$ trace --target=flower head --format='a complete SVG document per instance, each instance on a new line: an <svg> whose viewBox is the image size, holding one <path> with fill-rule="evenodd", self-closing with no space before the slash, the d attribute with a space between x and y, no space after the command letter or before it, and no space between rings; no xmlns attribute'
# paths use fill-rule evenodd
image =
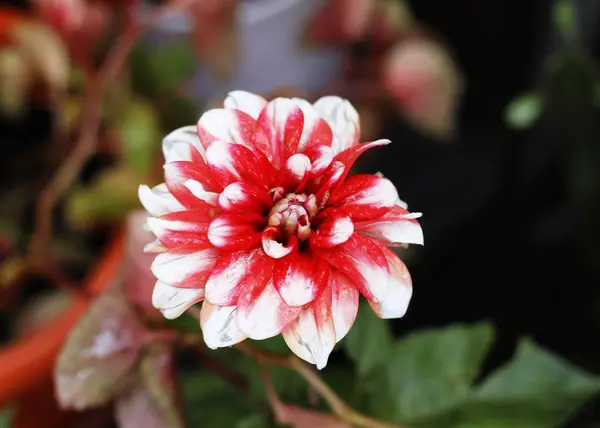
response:
<svg viewBox="0 0 600 428"><path fill-rule="evenodd" d="M205 341L210 348L230 346L247 338L259 340L282 334L289 347L301 358L323 368L335 344L347 334L356 317L360 292L380 318L392 318L404 316L412 293L411 278L404 264L388 247L409 243L422 244L422 231L416 219L420 213L408 213L391 181L377 175L347 175L355 160L367 149L388 144L388 139L359 144L359 120L357 112L347 100L331 96L321 98L313 105L302 99L277 98L269 102L249 92L234 91L225 99L224 108L210 110L201 117L197 125L178 129L164 139L165 183L153 188L140 186L140 199L151 215L147 223L158 239L146 248L158 253L151 267L157 279L152 302L168 318L177 317L194 304L202 300L200 320Z"/></svg>

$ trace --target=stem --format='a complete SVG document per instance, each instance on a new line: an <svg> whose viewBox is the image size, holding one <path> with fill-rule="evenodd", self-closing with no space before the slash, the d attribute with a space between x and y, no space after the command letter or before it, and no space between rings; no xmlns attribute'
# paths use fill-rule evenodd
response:
<svg viewBox="0 0 600 428"><path fill-rule="evenodd" d="M172 10L168 5L154 8L139 24L131 14L126 19L125 29L108 55L96 75L92 77L87 86L87 91L83 110L79 136L75 143L74 148L67 158L61 165L48 185L42 192L38 200L35 225L35 229L30 241L28 259L34 264L39 264L45 259L44 255L52 234L52 212L57 202L71 186L85 163L94 151L100 126L100 121L102 109L102 99L104 88L118 73L122 68L131 49L140 35L148 28Z"/></svg>

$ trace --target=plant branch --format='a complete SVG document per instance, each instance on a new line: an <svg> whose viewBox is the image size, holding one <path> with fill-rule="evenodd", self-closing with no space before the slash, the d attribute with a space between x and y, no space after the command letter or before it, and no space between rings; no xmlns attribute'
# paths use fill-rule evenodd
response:
<svg viewBox="0 0 600 428"><path fill-rule="evenodd" d="M42 192L38 200L35 222L35 229L30 241L28 251L28 261L36 266L45 259L44 255L47 249L52 233L52 212L57 202L72 185L85 163L95 150L100 124L103 93L106 85L117 75L124 65L129 53L139 36L147 29L171 11L168 5L155 8L144 17L137 20L132 13L128 14L124 28L114 47L108 54L98 72L88 81L79 134L72 151L61 165L47 186Z"/></svg>

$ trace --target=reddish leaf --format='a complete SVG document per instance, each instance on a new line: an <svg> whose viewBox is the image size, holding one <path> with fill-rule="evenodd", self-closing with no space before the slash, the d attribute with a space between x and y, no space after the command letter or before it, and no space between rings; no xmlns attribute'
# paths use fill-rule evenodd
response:
<svg viewBox="0 0 600 428"><path fill-rule="evenodd" d="M62 408L83 409L97 406L107 403L122 386L124 381L136 362L142 344L141 340L144 328L137 318L135 313L117 287L113 288L93 302L88 311L71 332L59 356L55 369L55 383L57 399Z"/></svg>
<svg viewBox="0 0 600 428"><path fill-rule="evenodd" d="M175 403L175 390L172 351L169 347L163 344L155 344L141 360L138 373L128 388L119 395L116 402L116 415L120 428L162 428L166 427L175 428L184 427L184 422L181 414Z"/></svg>

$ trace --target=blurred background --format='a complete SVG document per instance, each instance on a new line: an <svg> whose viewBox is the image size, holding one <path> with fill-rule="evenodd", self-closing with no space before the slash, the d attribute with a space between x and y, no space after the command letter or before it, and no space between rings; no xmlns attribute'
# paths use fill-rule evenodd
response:
<svg viewBox="0 0 600 428"><path fill-rule="evenodd" d="M53 394L53 365L65 337L85 309L66 314L84 294L116 281L153 283L144 273L137 190L140 183L161 183L161 138L176 127L195 123L204 110L218 106L229 90L242 89L268 96L298 96L312 100L329 93L349 98L360 113L363 141L389 137L394 144L367 154L358 168L371 173L379 171L392 180L411 211L421 212L426 246L401 251L413 278L414 296L406 317L388 323L397 340L424 330L436 332L450 325L494 325L495 339L469 381L476 385L510 360L524 337L557 360L540 376L554 379L552 385L532 382L501 403L489 404L499 416L460 422L419 416L412 425L406 413L366 407L363 411L412 426L475 428L600 427L600 401L593 399L599 387L600 357L600 77L597 61L600 50L600 2L593 0L522 1L504 0L442 2L430 0L202 0L141 3L135 0L33 0L0 2L0 332L5 348L0 348L0 405L6 405L6 427L115 426L107 406L78 414L59 412ZM356 373L361 363L355 351L334 354L333 362ZM444 389L426 390L432 378L421 379L414 400L426 400ZM26 409L44 409L58 419L26 420ZM113 253L121 232L126 236L125 252ZM232 421L192 426L236 427ZM528 393L518 411L509 405ZM141 293L137 303L148 306L149 295ZM535 367L518 375L522 379L534 376ZM585 378L589 385L581 391L575 386ZM139 419L122 426L145 426ZM571 392L556 392L560 383ZM150 426L175 426L174 422Z"/></svg>

